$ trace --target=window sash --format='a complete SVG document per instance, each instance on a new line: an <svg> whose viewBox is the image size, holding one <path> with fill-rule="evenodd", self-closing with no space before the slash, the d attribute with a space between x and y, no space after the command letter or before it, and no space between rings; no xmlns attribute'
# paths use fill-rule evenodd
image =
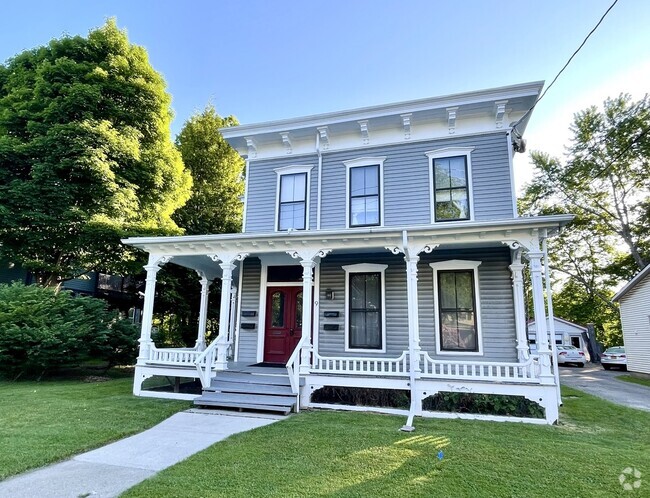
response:
<svg viewBox="0 0 650 498"><path fill-rule="evenodd" d="M453 221L466 220L470 218L469 205L469 187L467 156L455 156L446 158L434 158L433 163L434 201L435 221Z"/></svg>
<svg viewBox="0 0 650 498"><path fill-rule="evenodd" d="M474 274L474 270L439 270L437 279L438 291L438 315L440 350L444 351L479 352Z"/></svg>
<svg viewBox="0 0 650 498"><path fill-rule="evenodd" d="M280 176L280 184L278 218L278 231L285 231L291 229L302 230L306 229L306 220L307 214L306 210L307 186L308 173L296 173L294 174L286 174Z"/></svg>
<svg viewBox="0 0 650 498"><path fill-rule="evenodd" d="M349 226L364 226L379 225L381 221L380 216L380 169L379 165L351 167L349 171L349 193L350 197L349 201L350 213Z"/></svg>
<svg viewBox="0 0 650 498"><path fill-rule="evenodd" d="M382 349L382 276L380 272L370 272L368 273L350 273L349 278L349 304L348 315L349 349Z"/></svg>

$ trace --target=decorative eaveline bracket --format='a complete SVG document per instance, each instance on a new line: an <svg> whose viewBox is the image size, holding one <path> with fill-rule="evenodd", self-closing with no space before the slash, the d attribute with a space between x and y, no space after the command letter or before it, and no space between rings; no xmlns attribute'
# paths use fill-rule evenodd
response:
<svg viewBox="0 0 650 498"><path fill-rule="evenodd" d="M285 252L289 255L294 259L298 259L302 261L315 261L316 258L323 258L333 250L331 249L302 249L298 250L290 250Z"/></svg>
<svg viewBox="0 0 650 498"><path fill-rule="evenodd" d="M409 242L407 232L403 230L402 237L402 246L386 246L385 248L393 254L397 255L401 253L405 254L405 260L409 261L420 256L418 255L423 252L429 254L441 244L429 242L418 243Z"/></svg>
<svg viewBox="0 0 650 498"><path fill-rule="evenodd" d="M161 266L169 262L174 256L169 255L165 255L152 253L150 254L148 264L144 268L147 272L152 271L156 272L160 270Z"/></svg>
<svg viewBox="0 0 650 498"><path fill-rule="evenodd" d="M221 262L220 265L226 264L233 264L237 261L242 261L250 254L242 252L241 253L233 252L224 252L219 254L209 254L207 255L212 261L217 262Z"/></svg>

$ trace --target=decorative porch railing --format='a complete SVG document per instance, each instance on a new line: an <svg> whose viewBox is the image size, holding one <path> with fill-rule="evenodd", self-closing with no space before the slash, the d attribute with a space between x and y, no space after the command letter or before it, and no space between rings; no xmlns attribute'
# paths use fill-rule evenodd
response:
<svg viewBox="0 0 650 498"><path fill-rule="evenodd" d="M403 352L398 358L370 358L336 357L325 357L314 353L314 358L311 373L342 374L352 374L390 376L403 376L408 375L409 369L407 352Z"/></svg>
<svg viewBox="0 0 650 498"><path fill-rule="evenodd" d="M225 370L227 367L227 352L231 345L227 338L227 333L218 336L196 359L194 363L198 372L200 381L203 387L208 387L213 376L213 372L217 370Z"/></svg>
<svg viewBox="0 0 650 498"><path fill-rule="evenodd" d="M146 363L174 366L183 366L185 365L190 367L194 366L196 359L201 355L201 351L196 348L158 348L152 344L149 351L149 357Z"/></svg>
<svg viewBox="0 0 650 498"><path fill-rule="evenodd" d="M299 394L300 363L303 348L304 348L308 338L308 335L303 335L296 346L287 363L286 366L293 394Z"/></svg>
<svg viewBox="0 0 650 498"><path fill-rule="evenodd" d="M421 378L450 379L502 382L539 383L539 375L537 362L531 357L526 363L507 363L497 362L436 360L432 359L427 352L421 352L421 374Z"/></svg>

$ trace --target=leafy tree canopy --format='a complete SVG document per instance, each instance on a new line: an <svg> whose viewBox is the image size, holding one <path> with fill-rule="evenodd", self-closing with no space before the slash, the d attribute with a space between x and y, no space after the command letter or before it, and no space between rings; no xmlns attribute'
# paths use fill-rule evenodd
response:
<svg viewBox="0 0 650 498"><path fill-rule="evenodd" d="M620 328L616 306L611 303L612 289L622 281L628 280L650 262L650 176L647 172L650 165L650 100L647 96L635 102L627 94L605 101L602 109L591 107L576 114L571 129L573 137L563 161L538 151L530 153L536 174L520 202L521 212L532 215L570 213L577 217L560 235L549 240L549 257L554 270L563 274L561 291L557 295L557 315L579 323L594 322L603 343L615 343L619 340Z"/></svg>
<svg viewBox="0 0 650 498"><path fill-rule="evenodd" d="M125 271L123 264L135 258L119 242L120 237L136 234L181 233L170 215L190 197L191 178L171 141L169 127L171 121L170 100L162 76L151 67L145 48L130 44L125 32L117 28L115 20L109 20L104 26L89 33L88 37L68 37L53 40L46 46L23 52L0 67L0 256L18 262L36 273L42 283L51 285L90 269L117 274Z"/></svg>
<svg viewBox="0 0 650 498"><path fill-rule="evenodd" d="M239 198L244 192L243 174L244 162L237 152L226 142L219 132L219 128L238 125L236 118L232 116L223 118L219 116L213 106L209 105L203 112L194 115L186 122L175 140L185 165L193 176L193 187L190 199L184 206L174 213L173 218L180 227L184 228L187 234L233 233L241 231L242 203Z"/></svg>

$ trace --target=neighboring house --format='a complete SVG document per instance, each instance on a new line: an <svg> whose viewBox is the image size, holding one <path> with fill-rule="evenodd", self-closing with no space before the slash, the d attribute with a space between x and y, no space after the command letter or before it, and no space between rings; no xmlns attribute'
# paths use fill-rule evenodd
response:
<svg viewBox="0 0 650 498"><path fill-rule="evenodd" d="M647 266L639 273L613 297L613 301L619 303L625 350L627 359L627 370L634 373L650 375L650 266Z"/></svg>
<svg viewBox="0 0 650 498"><path fill-rule="evenodd" d="M89 272L81 277L64 281L61 285L62 289L71 291L76 295L95 297L105 299L112 308L116 308L128 314L134 321L139 322L142 302L137 293L137 289L143 282L138 282L132 277L124 277L108 275L96 272ZM34 275L20 265L3 260L0 264L0 283L20 282L27 285L34 283Z"/></svg>
<svg viewBox="0 0 650 498"><path fill-rule="evenodd" d="M574 346L585 353L587 360L591 362L588 347L587 328L554 316L553 325L555 336L556 345L570 345ZM528 321L528 341L531 354L536 354L537 350L536 337L536 327L535 320ZM551 331L550 323L547 319L547 331Z"/></svg>
<svg viewBox="0 0 650 498"><path fill-rule="evenodd" d="M262 383L263 376L248 375L257 363L280 365L287 384L279 404L314 406L310 394L324 386L401 389L411 392L410 427L414 415L433 416L422 409L422 399L441 391L519 395L542 404L549 424L558 418L558 390L551 367L549 343L544 324L538 338L538 358L528 356L523 287L524 258L529 261L536 316L546 316L543 288L545 240L573 218L567 215L520 218L517 213L512 156L525 145L521 136L544 83L534 83L222 129L223 137L246 159L243 234L134 238L123 241L149 253L140 353L136 367L134 394L148 396L173 396L141 388L144 380L153 375L200 378L205 390L198 404L250 407L272 404L264 389L251 389L237 382ZM159 349L150 339L157 270L169 261L198 271L202 284L202 307L195 349ZM222 280L219 337L205 349L205 330L208 284L217 277Z"/></svg>

